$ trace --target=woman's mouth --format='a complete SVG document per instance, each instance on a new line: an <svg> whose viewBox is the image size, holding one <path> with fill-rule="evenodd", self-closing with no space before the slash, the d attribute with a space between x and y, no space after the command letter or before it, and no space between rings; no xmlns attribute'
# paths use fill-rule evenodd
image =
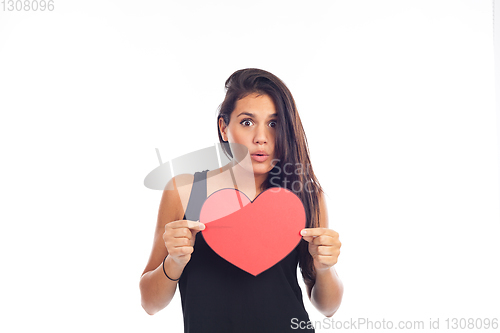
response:
<svg viewBox="0 0 500 333"><path fill-rule="evenodd" d="M265 154L253 154L252 153L251 158L254 160L258 162L263 162L267 160L269 156Z"/></svg>

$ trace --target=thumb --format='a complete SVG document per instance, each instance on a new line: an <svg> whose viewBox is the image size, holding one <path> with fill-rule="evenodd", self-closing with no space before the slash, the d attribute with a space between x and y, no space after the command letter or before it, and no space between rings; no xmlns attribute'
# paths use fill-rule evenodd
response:
<svg viewBox="0 0 500 333"><path fill-rule="evenodd" d="M206 228L205 225L198 220L195 222L197 222L196 225L195 225L190 228L193 234L194 235L195 235L200 231L204 230Z"/></svg>

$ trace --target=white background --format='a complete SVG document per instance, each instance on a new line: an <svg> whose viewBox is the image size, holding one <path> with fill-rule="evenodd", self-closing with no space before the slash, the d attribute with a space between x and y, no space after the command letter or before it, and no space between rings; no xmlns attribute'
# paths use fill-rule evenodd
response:
<svg viewBox="0 0 500 333"><path fill-rule="evenodd" d="M333 319L340 321L363 318L375 321L425 321L440 319L440 329L446 328L445 318L500 318L498 161L494 87L493 7L491 0L347 1L188 1L55 1L54 12L0 12L0 137L2 141L1 168L1 324L11 332L43 331L60 332L156 331L182 332L182 314L178 292L170 305L154 316L147 315L140 305L139 280L150 252L161 193L143 186L144 176L159 164L154 147L161 147L163 162L217 142L216 111L224 96L224 81L236 70L249 67L266 69L281 78L292 91L307 135L314 169L327 194L330 227L339 232L343 250L336 268L345 285L344 301ZM303 297L311 319L319 321L325 318Z"/></svg>

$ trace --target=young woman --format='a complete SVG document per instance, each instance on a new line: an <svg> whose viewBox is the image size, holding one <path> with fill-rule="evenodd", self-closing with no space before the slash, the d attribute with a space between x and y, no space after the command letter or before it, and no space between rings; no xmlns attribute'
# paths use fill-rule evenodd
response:
<svg viewBox="0 0 500 333"><path fill-rule="evenodd" d="M142 305L146 312L152 315L167 306L173 297L178 283L180 289L185 332L284 332L315 331L306 323L310 320L305 309L297 277L297 265L299 265L310 301L325 316L331 317L340 305L343 293L343 286L334 268L340 252L339 234L328 227L328 217L323 191L316 178L310 163L306 137L291 93L280 79L265 70L249 68L234 72L225 83L227 92L218 115L218 135L225 152L231 158L231 162L219 169L175 176L169 183L162 195L152 252L140 281ZM209 195L222 188L236 188L253 200L263 191L273 187L282 187L294 192L302 201L306 214L306 228L301 231L302 239L295 249L281 261L257 276L249 274L218 256L206 243L201 232L206 227L198 221L202 204ZM238 145L246 148L252 160L246 167L236 152L230 149Z"/></svg>

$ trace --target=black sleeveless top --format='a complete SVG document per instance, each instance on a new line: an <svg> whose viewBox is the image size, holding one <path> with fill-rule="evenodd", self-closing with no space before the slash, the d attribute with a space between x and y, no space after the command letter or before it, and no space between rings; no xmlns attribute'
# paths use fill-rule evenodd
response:
<svg viewBox="0 0 500 333"><path fill-rule="evenodd" d="M270 333L297 332L297 323L303 322L307 323L309 318L303 304L302 293L297 281L298 247L293 250L288 256L272 267L256 276L251 275L230 263L221 257L210 248L205 241L202 232L198 232L195 240L194 251L179 280L179 284L184 320L184 333L209 333L214 332L233 333ZM207 197L207 189L206 176L208 170L194 173L193 186L184 218L195 221L199 219L201 208ZM305 329L300 332L315 332Z"/></svg>

